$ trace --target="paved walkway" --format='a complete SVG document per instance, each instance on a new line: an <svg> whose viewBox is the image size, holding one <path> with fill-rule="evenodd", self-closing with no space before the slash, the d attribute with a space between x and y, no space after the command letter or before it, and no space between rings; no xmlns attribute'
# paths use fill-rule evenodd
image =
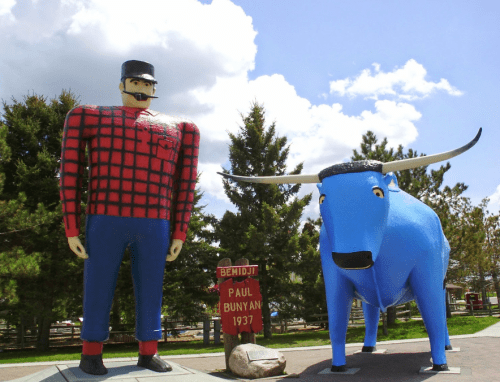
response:
<svg viewBox="0 0 500 382"><path fill-rule="evenodd" d="M452 368L460 368L460 374L419 374L420 368L431 366L429 339L420 339L378 342L377 349L386 349L385 354L354 354L363 344L346 344L347 367L351 369L359 369L354 375L328 374L331 363L331 346L280 349L285 355L287 362L286 372L288 376L265 379L267 381L278 381L285 378L295 378L306 382L327 381L347 381L351 382L366 381L380 382L385 381L409 382L432 381L449 381L500 382L500 322L482 331L471 335L451 336L451 343L454 348L460 348L459 352L447 352L448 365ZM175 382L221 381L235 378L219 371L226 369L223 352L214 354L186 355L162 357L174 365L173 372L160 375L146 370L140 370L135 366L136 358L128 358L104 360L110 372L105 378L87 377L83 373L79 374L78 361L33 363L0 365L0 381L34 382L39 381L49 382L88 381L158 382L162 381Z"/></svg>

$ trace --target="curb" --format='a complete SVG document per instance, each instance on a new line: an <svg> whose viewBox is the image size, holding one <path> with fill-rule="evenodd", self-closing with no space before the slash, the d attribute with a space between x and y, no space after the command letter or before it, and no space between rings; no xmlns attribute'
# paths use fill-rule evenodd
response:
<svg viewBox="0 0 500 382"><path fill-rule="evenodd" d="M450 336L450 340L456 339L490 337L500 337L500 322L499 322L483 330L473 334ZM62 363L67 364L79 364L80 360L74 360L66 361L62 360L60 361L32 362L20 363L0 364L0 369L12 367L35 366L51 366L58 365ZM191 358L206 358L224 356L224 352L217 352L215 353L189 354L180 355L162 356L160 357L166 360L170 359ZM305 351L331 349L331 345L323 345L321 346L287 348L280 348L274 349L282 352ZM428 342L430 338L427 337L421 338L402 340L377 341L377 345L390 344L399 344L417 342ZM115 362L125 362L136 361L138 357L126 357L124 358L104 358L104 361ZM363 343L350 343L345 345L346 348L363 346Z"/></svg>

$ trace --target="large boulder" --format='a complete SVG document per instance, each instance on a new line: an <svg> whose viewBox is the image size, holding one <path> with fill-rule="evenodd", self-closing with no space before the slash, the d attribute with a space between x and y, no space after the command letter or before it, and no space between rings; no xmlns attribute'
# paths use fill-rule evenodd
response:
<svg viewBox="0 0 500 382"><path fill-rule="evenodd" d="M286 361L284 355L280 352L276 350L267 348L254 344L249 343L236 346L231 352L229 360L229 368L234 374L244 378L261 378L274 376L282 374L286 366Z"/></svg>

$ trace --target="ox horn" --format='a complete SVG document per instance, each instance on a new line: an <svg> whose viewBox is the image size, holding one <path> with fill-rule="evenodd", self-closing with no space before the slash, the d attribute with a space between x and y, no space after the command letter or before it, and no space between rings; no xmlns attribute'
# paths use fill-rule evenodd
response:
<svg viewBox="0 0 500 382"><path fill-rule="evenodd" d="M414 158L412 158L396 161L385 163L382 164L382 173L387 174L385 173L391 172L400 171L428 165L446 160L454 157L466 151L475 145L481 136L482 128L480 128L474 139L467 144L457 149L438 154Z"/></svg>
<svg viewBox="0 0 500 382"><path fill-rule="evenodd" d="M253 177L239 176L218 172L218 174L236 181L250 182L253 183L276 184L284 184L307 183L320 183L320 179L317 174L311 175L295 175L273 176L265 176Z"/></svg>
<svg viewBox="0 0 500 382"><path fill-rule="evenodd" d="M482 128L480 128L474 139L467 144L459 148L443 153L391 162L386 163L382 163L382 170L381 172L385 174L389 172L400 171L428 165L452 158L466 151L475 145L481 136ZM273 184L317 183L321 182L319 174L309 175L296 175L274 176L249 176L240 176L218 172L216 172L226 178L232 179L232 180L252 183Z"/></svg>

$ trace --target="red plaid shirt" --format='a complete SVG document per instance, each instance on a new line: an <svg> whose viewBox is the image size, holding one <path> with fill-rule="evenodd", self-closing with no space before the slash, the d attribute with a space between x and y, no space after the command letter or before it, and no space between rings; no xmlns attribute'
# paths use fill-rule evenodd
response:
<svg viewBox="0 0 500 382"><path fill-rule="evenodd" d="M198 162L199 136L198 128L190 121L168 116L148 109L121 107L102 107L85 105L74 108L67 115L64 128L61 163L61 196L66 233L67 237L78 236L80 227L82 178L86 164L85 151L87 144L90 169L87 214L109 215L113 216L166 219L170 220L170 210L172 191L176 190L175 213L172 239L185 240L193 204Z"/></svg>

